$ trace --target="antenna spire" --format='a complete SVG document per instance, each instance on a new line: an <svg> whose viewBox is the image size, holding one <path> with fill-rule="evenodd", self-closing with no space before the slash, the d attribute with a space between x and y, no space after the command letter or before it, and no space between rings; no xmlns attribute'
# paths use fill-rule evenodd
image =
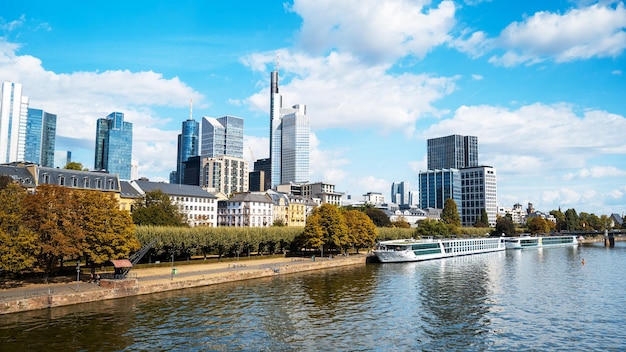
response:
<svg viewBox="0 0 626 352"><path fill-rule="evenodd" d="M275 67L275 71L279 72L279 54L277 51L276 56Z"/></svg>
<svg viewBox="0 0 626 352"><path fill-rule="evenodd" d="M192 114L192 99L190 99L190 115L189 119L191 120L193 119Z"/></svg>

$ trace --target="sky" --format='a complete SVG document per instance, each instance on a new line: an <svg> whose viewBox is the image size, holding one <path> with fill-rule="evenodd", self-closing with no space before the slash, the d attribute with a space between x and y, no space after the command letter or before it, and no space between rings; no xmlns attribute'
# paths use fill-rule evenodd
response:
<svg viewBox="0 0 626 352"><path fill-rule="evenodd" d="M626 213L626 6L623 1L398 0L132 1L83 2L38 0L18 1L0 0L0 79L21 83L31 106L57 114L56 166L65 166L67 150L72 152L72 160L93 169L96 120L118 110L133 124L133 160L138 163L139 176L166 183L176 166L177 135L191 112L194 119L232 115L244 118L244 157L251 161L269 156L269 73L278 68L283 107L305 103L311 123L310 182L328 182L357 202L368 192L380 192L389 200L391 183L405 181L417 192L417 175L426 169L426 140L454 134L478 136L480 164L497 168L499 207L532 203L537 211L570 210L597 214Z"/></svg>

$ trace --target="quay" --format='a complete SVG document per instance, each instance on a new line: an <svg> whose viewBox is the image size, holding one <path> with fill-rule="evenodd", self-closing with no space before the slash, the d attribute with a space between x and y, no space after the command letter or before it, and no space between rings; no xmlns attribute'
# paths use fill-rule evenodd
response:
<svg viewBox="0 0 626 352"><path fill-rule="evenodd" d="M259 259L234 262L220 262L216 263L183 265L175 268L169 267L148 268L132 270L128 278L120 280L100 280L100 284L79 282L60 284L40 284L23 287L0 290L0 314L14 313L90 302L163 292L168 291L219 284L223 283L282 275L352 265L365 264L368 256L364 254L319 258L289 258L285 257L265 259Z"/></svg>

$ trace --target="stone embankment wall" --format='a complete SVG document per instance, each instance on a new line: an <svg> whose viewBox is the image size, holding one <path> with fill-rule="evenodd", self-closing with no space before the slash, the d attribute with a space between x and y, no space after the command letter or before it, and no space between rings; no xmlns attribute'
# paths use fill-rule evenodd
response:
<svg viewBox="0 0 626 352"><path fill-rule="evenodd" d="M181 289L266 277L351 265L364 264L366 260L365 256L359 255L351 257L331 259L319 259L315 261L299 262L295 264L280 264L267 268L249 268L243 267L235 271L227 271L216 273L204 274L200 272L196 275L180 278L141 281L141 279L111 280L101 280L100 289L90 291L59 294L52 294L41 296L0 302L0 314L12 313L33 310L119 298L136 295L141 295Z"/></svg>

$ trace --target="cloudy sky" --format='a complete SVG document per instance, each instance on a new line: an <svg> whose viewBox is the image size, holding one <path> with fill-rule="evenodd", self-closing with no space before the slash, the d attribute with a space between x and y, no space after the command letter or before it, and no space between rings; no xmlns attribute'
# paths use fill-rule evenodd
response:
<svg viewBox="0 0 626 352"><path fill-rule="evenodd" d="M245 119L245 156L250 160L269 156L269 74L278 65L284 105L306 104L311 121L311 181L326 181L359 201L366 192L380 192L389 197L391 182L408 181L417 191L417 174L426 168L426 139L455 134L479 136L479 163L497 168L499 206L533 203L538 210L571 209L597 214L626 213L626 15L624 1L395 0L127 1L87 2L32 0L3 2L0 12L0 79L21 83L32 107L58 114L56 164L64 166L66 150L72 151L73 159L92 169L96 120L113 111L124 112L126 121L133 122L133 158L139 163L139 176L166 182L176 163L176 137L190 113L189 102L193 99L193 117L235 115Z"/></svg>

